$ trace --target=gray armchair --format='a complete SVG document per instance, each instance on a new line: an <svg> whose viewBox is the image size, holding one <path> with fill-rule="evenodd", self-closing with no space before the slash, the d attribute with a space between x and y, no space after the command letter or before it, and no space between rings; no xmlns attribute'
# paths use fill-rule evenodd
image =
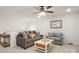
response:
<svg viewBox="0 0 79 59"><path fill-rule="evenodd" d="M50 32L52 33L48 33L48 38L50 39L54 39L54 44L60 45L64 44L63 43L64 36L63 33L54 33Z"/></svg>

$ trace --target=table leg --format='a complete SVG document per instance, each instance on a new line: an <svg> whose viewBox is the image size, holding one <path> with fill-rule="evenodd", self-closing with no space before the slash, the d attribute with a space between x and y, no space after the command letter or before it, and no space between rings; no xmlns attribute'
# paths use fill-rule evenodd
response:
<svg viewBox="0 0 79 59"><path fill-rule="evenodd" d="M49 52L48 51L47 48L47 44L45 47L45 53Z"/></svg>
<svg viewBox="0 0 79 59"><path fill-rule="evenodd" d="M4 38L4 48L6 43L5 40L5 36Z"/></svg>
<svg viewBox="0 0 79 59"><path fill-rule="evenodd" d="M36 49L36 41L34 44L34 45Z"/></svg>
<svg viewBox="0 0 79 59"><path fill-rule="evenodd" d="M9 47L10 45L10 36L9 38Z"/></svg>
<svg viewBox="0 0 79 59"><path fill-rule="evenodd" d="M1 36L0 38L0 45L1 43Z"/></svg>

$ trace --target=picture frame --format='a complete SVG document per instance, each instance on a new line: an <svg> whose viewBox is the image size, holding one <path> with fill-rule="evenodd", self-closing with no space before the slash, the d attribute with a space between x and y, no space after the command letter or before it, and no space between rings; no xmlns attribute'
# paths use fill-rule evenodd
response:
<svg viewBox="0 0 79 59"><path fill-rule="evenodd" d="M53 20L55 21L50 21L50 28L62 28L62 20Z"/></svg>

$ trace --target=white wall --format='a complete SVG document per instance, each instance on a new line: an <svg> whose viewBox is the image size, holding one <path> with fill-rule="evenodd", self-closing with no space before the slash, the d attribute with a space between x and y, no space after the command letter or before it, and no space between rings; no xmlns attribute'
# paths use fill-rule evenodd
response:
<svg viewBox="0 0 79 59"><path fill-rule="evenodd" d="M0 35L1 33L6 32L9 33L11 37L10 37L10 45L11 47L15 47L16 46L16 36L18 32L23 31L25 30L25 23L23 21L20 21L21 19L19 19L18 17L17 18L10 18L10 17L9 18L6 18L6 17L3 18L2 17L0 17ZM18 21L19 20L19 21Z"/></svg>
<svg viewBox="0 0 79 59"><path fill-rule="evenodd" d="M43 34L47 35L48 32L60 32L64 33L64 41L65 43L69 43L69 42L74 44L78 44L79 46L79 13L72 13L62 16L57 16L46 18L48 17L44 18L37 19L36 23L35 20L33 23L32 21L30 25L34 25L36 29L36 30L41 32L41 34ZM54 21L52 20L62 20L62 29L50 29L50 21Z"/></svg>

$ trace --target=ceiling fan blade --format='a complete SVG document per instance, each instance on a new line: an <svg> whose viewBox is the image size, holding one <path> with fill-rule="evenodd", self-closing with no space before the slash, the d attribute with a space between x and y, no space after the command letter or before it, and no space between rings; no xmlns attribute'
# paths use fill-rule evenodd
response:
<svg viewBox="0 0 79 59"><path fill-rule="evenodd" d="M40 10L40 8L38 7L33 7L37 10Z"/></svg>
<svg viewBox="0 0 79 59"><path fill-rule="evenodd" d="M41 11L40 10L36 9L33 9L32 13L37 12Z"/></svg>
<svg viewBox="0 0 79 59"><path fill-rule="evenodd" d="M40 12L32 12L32 14L38 14Z"/></svg>
<svg viewBox="0 0 79 59"><path fill-rule="evenodd" d="M50 13L54 13L54 11L46 11L44 12Z"/></svg>
<svg viewBox="0 0 79 59"><path fill-rule="evenodd" d="M32 14L40 13L40 11L33 11Z"/></svg>
<svg viewBox="0 0 79 59"><path fill-rule="evenodd" d="M49 9L53 6L47 6L46 10L47 9Z"/></svg>

